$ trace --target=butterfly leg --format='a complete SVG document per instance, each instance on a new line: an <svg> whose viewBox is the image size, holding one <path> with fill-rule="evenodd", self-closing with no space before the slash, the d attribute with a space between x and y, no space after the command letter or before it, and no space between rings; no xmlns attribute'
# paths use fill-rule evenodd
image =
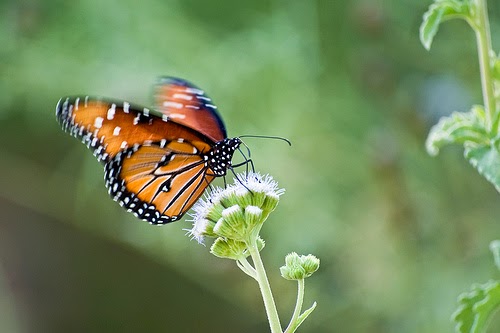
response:
<svg viewBox="0 0 500 333"><path fill-rule="evenodd" d="M252 159L246 159L246 160L240 163L239 163L232 165L232 168L236 168L241 166L246 165L246 172L248 175L248 165L252 166L251 167L252 172L256 172L255 171L254 165Z"/></svg>
<svg viewBox="0 0 500 333"><path fill-rule="evenodd" d="M253 192L242 182L242 181L235 172L233 168L231 168L233 167L229 168L233 174L233 175L238 182L246 189L251 193ZM244 164L239 164L241 165L236 165L239 166Z"/></svg>
<svg viewBox="0 0 500 333"><path fill-rule="evenodd" d="M246 149L247 147L247 152L248 156L238 147L239 152L240 152L243 157L245 161L241 163L234 165L233 166L233 167L237 167L245 164L246 166L246 173L248 176L249 169L249 165L251 166L252 172L255 172L255 170L253 162L251 158L251 156L250 149L245 145Z"/></svg>

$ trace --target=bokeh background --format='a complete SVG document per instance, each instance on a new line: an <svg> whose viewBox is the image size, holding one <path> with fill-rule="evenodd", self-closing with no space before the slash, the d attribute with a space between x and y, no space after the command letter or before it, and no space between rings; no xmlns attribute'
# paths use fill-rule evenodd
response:
<svg viewBox="0 0 500 333"><path fill-rule="evenodd" d="M103 95L150 106L151 85L159 74L183 77L205 89L219 107L231 136L246 134L277 135L291 139L293 147L271 140L246 139L258 170L272 175L287 192L262 231L267 244L262 253L283 322L287 323L293 309L296 285L279 277L279 269L287 252L312 253L321 259L321 269L306 282L305 307L317 300L318 307L301 328L299 332L452 332L450 317L456 306L456 297L473 283L498 277L487 244L498 236L499 195L463 158L460 147L446 148L436 159L426 155L424 144L427 133L439 117L481 101L474 35L463 21L443 24L430 53L425 51L418 41L418 26L430 1L412 0L294 1L276 0L230 1L172 0L72 1L2 0L0 6L0 332L268 332L268 327L257 285L234 266L234 262L212 257L208 249L185 236L186 220L159 228L137 220L109 199L103 183L103 168L79 141L62 132L53 115L59 97L77 94ZM500 3L489 1L494 46L500 45Z"/></svg>

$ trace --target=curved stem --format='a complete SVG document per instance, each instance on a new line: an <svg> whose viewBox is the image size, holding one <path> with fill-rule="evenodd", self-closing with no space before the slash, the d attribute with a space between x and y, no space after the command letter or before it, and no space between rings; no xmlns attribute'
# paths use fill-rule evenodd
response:
<svg viewBox="0 0 500 333"><path fill-rule="evenodd" d="M484 105L486 112L487 122L486 126L492 137L495 137L498 133L498 119L494 94L492 74L491 61L490 57L492 50L490 31L487 9L486 0L474 0L476 10L475 15L475 25L473 26L476 34L480 71Z"/></svg>
<svg viewBox="0 0 500 333"><path fill-rule="evenodd" d="M258 283L263 299L266 312L272 333L283 333L281 326L278 314L274 300L269 283L267 277L264 266L259 253L256 242L246 244L249 251L253 261L256 273L256 279Z"/></svg>
<svg viewBox="0 0 500 333"><path fill-rule="evenodd" d="M256 276L256 272L254 268L251 265L246 258L242 258L236 261L236 262L239 268L245 273L256 280L257 280Z"/></svg>
<svg viewBox="0 0 500 333"><path fill-rule="evenodd" d="M304 279L299 279L301 280L297 280L298 284L297 300L293 314L289 324L286 330L285 329L285 333L293 333L296 327L296 323L302 309L303 299L304 295L305 281Z"/></svg>

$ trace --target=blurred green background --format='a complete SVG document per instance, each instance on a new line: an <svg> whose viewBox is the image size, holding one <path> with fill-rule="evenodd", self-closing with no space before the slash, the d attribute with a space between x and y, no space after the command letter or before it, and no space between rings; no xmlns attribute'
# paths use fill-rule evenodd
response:
<svg viewBox="0 0 500 333"><path fill-rule="evenodd" d="M83 145L62 131L54 118L55 105L61 96L79 94L103 95L150 106L151 85L159 74L183 77L205 89L218 106L231 136L254 134L284 136L293 142L291 149L281 142L247 139L258 171L271 174L286 191L278 208L265 225L262 235L267 241L263 254L283 322L287 323L293 309L296 285L280 278L278 269L288 252L313 253L321 259L321 268L306 284L305 307L317 300L318 306L299 332L452 332L450 317L456 306L456 296L474 283L498 277L487 244L498 236L499 194L468 165L458 147L445 149L437 158L428 157L424 148L426 134L439 117L454 110L465 111L474 103L482 103L473 32L461 21L443 25L429 54L418 42L418 26L430 1L412 0L298 1L289 0L217 1L185 0L102 1L94 0L68 1L2 0L0 8L0 332L268 332L263 306L256 284L235 267L234 262L213 257L208 250L185 236L186 220L158 228L139 221L108 198L103 182L103 168ZM489 1L494 46L500 45L499 2Z"/></svg>

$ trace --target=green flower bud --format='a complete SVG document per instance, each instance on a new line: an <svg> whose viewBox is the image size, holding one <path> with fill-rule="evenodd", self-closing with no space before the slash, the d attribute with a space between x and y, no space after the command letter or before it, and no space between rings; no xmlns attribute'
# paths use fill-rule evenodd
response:
<svg viewBox="0 0 500 333"><path fill-rule="evenodd" d="M253 191L252 194L251 201L253 206L262 207L266 197L266 193L262 191Z"/></svg>
<svg viewBox="0 0 500 333"><path fill-rule="evenodd" d="M213 231L219 236L241 241L245 240L246 229L246 223L243 210L240 206L236 205L231 206L231 207L224 209L222 213L222 217L215 225Z"/></svg>
<svg viewBox="0 0 500 333"><path fill-rule="evenodd" d="M310 254L306 256L301 256L302 260L302 265L304 268L306 272L306 277L310 276L319 269L320 261L318 258L313 255Z"/></svg>
<svg viewBox="0 0 500 333"><path fill-rule="evenodd" d="M259 207L250 205L245 208L244 214L247 226L251 229L258 225L262 223L262 215L263 211Z"/></svg>
<svg viewBox="0 0 500 333"><path fill-rule="evenodd" d="M196 239L199 243L203 242L204 237L209 237L214 238L219 237L214 233L213 229L215 225L215 223L207 219L200 218L194 224L192 229L188 231L188 233L192 238Z"/></svg>
<svg viewBox="0 0 500 333"><path fill-rule="evenodd" d="M273 211L277 206L279 202L279 196L277 193L273 192L270 192L266 194L265 199L263 203L262 207L264 211L269 212Z"/></svg>
<svg viewBox="0 0 500 333"><path fill-rule="evenodd" d="M223 189L217 188L208 195L206 199L200 200L193 206L193 227L188 233L200 242L206 237L224 237L242 241L255 241L262 225L271 211L275 209L279 201L279 196L285 191L278 188L278 184L269 176L262 176L258 173L238 174L234 183Z"/></svg>
<svg viewBox="0 0 500 333"><path fill-rule="evenodd" d="M234 202L240 206L240 207L245 208L250 205L252 204L252 200L253 194L243 187L240 187L235 189L234 194Z"/></svg>
<svg viewBox="0 0 500 333"><path fill-rule="evenodd" d="M210 220L215 223L216 222L221 218L222 218L222 212L225 208L220 203L218 204L214 204L211 206L209 208L206 214L206 218Z"/></svg>
<svg viewBox="0 0 500 333"><path fill-rule="evenodd" d="M249 255L246 244L243 242L230 239L226 239L222 237L220 237L215 240L210 249L210 252L216 256L222 258L226 258L236 260L243 258L245 258Z"/></svg>
<svg viewBox="0 0 500 333"><path fill-rule="evenodd" d="M235 197L235 189L230 187L228 187L225 189L220 190L220 194L218 198L220 203L224 208L224 209L236 204Z"/></svg>
<svg viewBox="0 0 500 333"><path fill-rule="evenodd" d="M296 253L292 252L285 257L285 266L280 267L280 271L283 278L290 280L299 280L304 279L312 275L319 267L320 262L319 259L312 255L303 256L305 255L300 256Z"/></svg>

